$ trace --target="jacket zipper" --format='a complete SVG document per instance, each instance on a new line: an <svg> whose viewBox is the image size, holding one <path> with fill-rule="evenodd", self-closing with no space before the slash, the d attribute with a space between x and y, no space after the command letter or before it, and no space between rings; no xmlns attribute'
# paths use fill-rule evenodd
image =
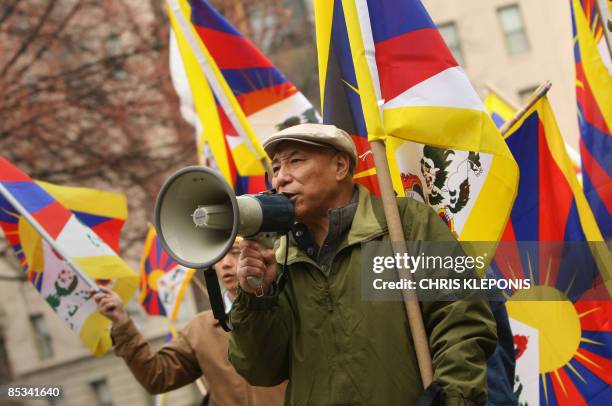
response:
<svg viewBox="0 0 612 406"><path fill-rule="evenodd" d="M327 305L327 311L331 314L333 311L333 300L330 289L329 280L329 276L325 275L325 294ZM347 248L357 244L361 244L369 242L381 236L386 234L387 231L383 231L371 236L367 239L348 245L339 249L334 258L342 251ZM292 260L287 262L287 265L290 265L296 262L305 262L310 264L316 267L319 271L323 272L318 264L307 257L297 257ZM333 266L333 258L329 270L331 276L331 270Z"/></svg>
<svg viewBox="0 0 612 406"><path fill-rule="evenodd" d="M326 295L327 301L327 309L329 313L332 313L333 311L333 302L330 290L329 282L327 278L326 280L325 295Z"/></svg>
<svg viewBox="0 0 612 406"><path fill-rule="evenodd" d="M338 255L342 251L347 248L357 244L365 243L373 240L385 234L385 232L381 232L365 240L348 245L338 250L338 251L332 260L330 264L329 275L331 275L334 260ZM328 312L331 313L333 312L333 299L331 293L329 282L329 276L326 276L326 283L325 292L327 299L327 304Z"/></svg>

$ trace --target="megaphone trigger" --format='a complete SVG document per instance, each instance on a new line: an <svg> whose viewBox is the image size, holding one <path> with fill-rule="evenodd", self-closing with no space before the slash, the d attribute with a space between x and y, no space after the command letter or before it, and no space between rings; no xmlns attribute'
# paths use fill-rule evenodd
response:
<svg viewBox="0 0 612 406"><path fill-rule="evenodd" d="M255 289L255 294L257 297L261 297L264 295L263 280L261 277L257 277L249 276L246 279L250 286L254 289Z"/></svg>

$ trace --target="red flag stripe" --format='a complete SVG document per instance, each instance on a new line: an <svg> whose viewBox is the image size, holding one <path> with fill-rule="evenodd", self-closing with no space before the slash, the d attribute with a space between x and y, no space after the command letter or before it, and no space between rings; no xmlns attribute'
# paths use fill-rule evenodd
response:
<svg viewBox="0 0 612 406"><path fill-rule="evenodd" d="M434 27L410 32L376 43L376 58L381 88L382 97L386 101L390 100L419 83L447 69L458 65L438 31Z"/></svg>
<svg viewBox="0 0 612 406"><path fill-rule="evenodd" d="M254 68L273 67L272 63L255 47L249 41L242 37L210 29L200 27L195 25L196 30L220 69L241 69Z"/></svg>

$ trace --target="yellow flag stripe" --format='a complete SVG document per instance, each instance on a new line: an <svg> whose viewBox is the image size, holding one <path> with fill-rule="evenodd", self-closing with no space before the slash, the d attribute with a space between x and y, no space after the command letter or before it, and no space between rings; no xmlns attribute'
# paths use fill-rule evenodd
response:
<svg viewBox="0 0 612 406"><path fill-rule="evenodd" d="M125 195L117 193L88 188L60 186L40 181L34 181L44 189L63 205L73 211L83 212L96 215L115 218L123 220L127 219L128 214L127 201Z"/></svg>
<svg viewBox="0 0 612 406"><path fill-rule="evenodd" d="M171 8L167 7L168 15L173 29L176 35L177 41L194 101L194 106L197 114L204 127L202 135L209 144L219 170L225 179L230 183L232 183L231 175L225 140L212 91L203 73L199 67L196 59L181 29ZM182 11L190 13L190 9ZM188 17L190 14L184 14Z"/></svg>
<svg viewBox="0 0 612 406"><path fill-rule="evenodd" d="M470 151L475 151L492 154L504 159L514 162L512 155L506 144L486 112L479 110L430 106L422 107L403 107L383 110L384 120L388 133L395 137L438 147ZM514 163L516 169L509 174L507 179L517 179L518 169Z"/></svg>
<svg viewBox="0 0 612 406"><path fill-rule="evenodd" d="M331 39L331 34L333 15L333 1L325 0L315 0L314 6L315 18L317 22L315 26L319 73L319 80L321 100L321 111L323 112L325 88Z"/></svg>
<svg viewBox="0 0 612 406"><path fill-rule="evenodd" d="M381 110L378 104L378 100L372 75L368 64L362 29L355 0L342 0L342 4L344 12L354 69L356 75L362 109L368 134L368 141L383 140L387 137L382 122Z"/></svg>

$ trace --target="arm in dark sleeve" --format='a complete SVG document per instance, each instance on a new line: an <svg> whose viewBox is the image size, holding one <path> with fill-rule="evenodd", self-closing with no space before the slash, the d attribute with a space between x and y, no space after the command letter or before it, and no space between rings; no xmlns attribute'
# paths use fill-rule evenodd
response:
<svg viewBox="0 0 612 406"><path fill-rule="evenodd" d="M156 353L152 352L149 345L135 327L131 319L114 326L111 331L111 336L115 345L114 350L116 355L122 357L137 380L151 394L163 393L183 386L193 382L199 378L202 374L193 350L183 333L179 332L175 338ZM189 323L185 328L190 328Z"/></svg>
<svg viewBox="0 0 612 406"><path fill-rule="evenodd" d="M445 405L484 405L487 398L486 364L497 344L496 326L488 302L481 300L464 300L460 301L422 301L423 318L428 333L434 371L434 379L442 384L446 394ZM454 238L446 225L433 210L421 204L417 209L418 217L427 220L412 224L413 228L409 232L410 239L432 241L453 241Z"/></svg>
<svg viewBox="0 0 612 406"><path fill-rule="evenodd" d="M279 384L288 378L289 357L288 353L290 334L288 314L282 304L284 297L277 292L271 296L257 297L240 291L232 307L231 318L232 328L229 345L229 357L237 372L245 378L251 385L262 386L273 386Z"/></svg>

